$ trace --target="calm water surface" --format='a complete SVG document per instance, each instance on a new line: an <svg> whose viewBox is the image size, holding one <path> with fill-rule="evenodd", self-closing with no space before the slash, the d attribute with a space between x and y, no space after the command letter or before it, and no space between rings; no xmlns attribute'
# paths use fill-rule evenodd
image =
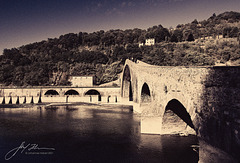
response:
<svg viewBox="0 0 240 163"><path fill-rule="evenodd" d="M163 163L193 163L198 162L198 153L190 146L198 144L196 136L179 137L181 136L173 136L148 135L140 134L140 117L132 113L131 109L121 106L107 106L85 105L78 105L76 106L34 106L31 108L0 108L0 162L11 162L26 163L30 162L39 163L69 163L100 162L104 163L108 162L117 163L150 163L154 162ZM10 160L5 161L5 155L11 150L20 146L21 142L25 142L25 146L28 144L38 144L38 147L54 148L54 151L34 149L29 152L29 148L19 150Z"/></svg>

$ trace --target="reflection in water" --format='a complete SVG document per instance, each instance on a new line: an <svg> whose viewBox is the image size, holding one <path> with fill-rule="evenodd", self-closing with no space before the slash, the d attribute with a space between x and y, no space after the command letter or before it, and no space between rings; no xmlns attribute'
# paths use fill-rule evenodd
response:
<svg viewBox="0 0 240 163"><path fill-rule="evenodd" d="M35 143L42 147L52 147L56 149L52 155L41 155L37 154L29 156L24 153L18 153L10 162L67 162L145 162L189 162L193 163L198 161L198 154L192 150L191 145L196 144L198 140L193 136L183 137L175 136L145 135L140 133L140 117L132 113L129 108L117 106L96 106L81 105L77 106L35 106L32 108L0 108L0 162L4 161L4 156L7 152L20 144L24 141L28 143Z"/></svg>
<svg viewBox="0 0 240 163"><path fill-rule="evenodd" d="M152 135L148 135L144 134L140 136L141 140L140 144L140 148L144 148L152 150L160 150L161 152L162 148L161 136Z"/></svg>

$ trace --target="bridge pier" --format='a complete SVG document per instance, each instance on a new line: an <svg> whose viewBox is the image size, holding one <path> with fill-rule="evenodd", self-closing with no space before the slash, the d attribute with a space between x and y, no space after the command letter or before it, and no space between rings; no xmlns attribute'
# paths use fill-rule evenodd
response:
<svg viewBox="0 0 240 163"><path fill-rule="evenodd" d="M6 104L10 104L11 100L12 102L11 97L7 96L6 96L5 98L5 102Z"/></svg>
<svg viewBox="0 0 240 163"><path fill-rule="evenodd" d="M138 108L138 111L142 112L141 115L141 133L146 134L161 134L159 135L169 134L190 135L188 134L195 135L196 135L196 132L192 123L191 117L186 110L181 110L181 106L170 105L166 107L161 106L163 105L158 105L156 101L152 101L154 102L136 104L134 109ZM169 107L175 111L168 109ZM174 110L174 108L175 107L178 109Z"/></svg>
<svg viewBox="0 0 240 163"><path fill-rule="evenodd" d="M146 134L161 134L162 132L161 133L162 125L162 117L158 116L145 116L141 117L141 133Z"/></svg>
<svg viewBox="0 0 240 163"><path fill-rule="evenodd" d="M25 100L26 97L19 97L19 102L20 104L24 104Z"/></svg>
<svg viewBox="0 0 240 163"><path fill-rule="evenodd" d="M141 114L142 113L142 109L139 103L133 103L133 111L134 113L138 113Z"/></svg>
<svg viewBox="0 0 240 163"><path fill-rule="evenodd" d="M4 97L0 97L0 104L2 104Z"/></svg>
<svg viewBox="0 0 240 163"><path fill-rule="evenodd" d="M17 98L18 97L14 96L12 98L12 104L16 104L17 102Z"/></svg>
<svg viewBox="0 0 240 163"><path fill-rule="evenodd" d="M156 111L159 107L155 106L157 105L152 105L155 103L136 103L135 106L138 112L141 112L141 133L144 134L162 134L162 125L163 117L157 112Z"/></svg>

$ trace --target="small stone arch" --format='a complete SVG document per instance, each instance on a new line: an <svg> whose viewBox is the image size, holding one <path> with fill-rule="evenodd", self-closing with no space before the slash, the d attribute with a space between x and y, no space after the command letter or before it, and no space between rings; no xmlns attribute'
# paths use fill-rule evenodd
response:
<svg viewBox="0 0 240 163"><path fill-rule="evenodd" d="M128 101L133 101L133 91L131 79L130 69L128 65L126 65L123 72L122 83L122 89L121 87L122 92L122 96L123 98L127 98L130 100Z"/></svg>
<svg viewBox="0 0 240 163"><path fill-rule="evenodd" d="M100 92L94 89L91 89L87 91L83 94L86 95L100 95Z"/></svg>
<svg viewBox="0 0 240 163"><path fill-rule="evenodd" d="M147 83L145 82L142 87L141 92L141 101L142 103L146 103L151 102L151 95L149 87Z"/></svg>
<svg viewBox="0 0 240 163"><path fill-rule="evenodd" d="M94 89L90 89L90 90L88 90L87 92L84 93L84 95L90 95L90 99L92 99L92 97L91 97L92 95L98 95L98 101L101 101L101 95L100 92ZM90 101L91 101L91 100Z"/></svg>
<svg viewBox="0 0 240 163"><path fill-rule="evenodd" d="M195 126L193 124L192 119L190 115L185 107L180 101L176 99L171 99L167 104L165 108L165 111L163 115L162 124L162 133L165 134L173 134L171 133L179 134L183 133L192 134L196 134L195 130Z"/></svg>
<svg viewBox="0 0 240 163"><path fill-rule="evenodd" d="M55 90L50 90L46 91L44 95L59 95L59 93Z"/></svg>
<svg viewBox="0 0 240 163"><path fill-rule="evenodd" d="M67 93L66 91L64 95L79 95L79 92L73 89L68 90Z"/></svg>

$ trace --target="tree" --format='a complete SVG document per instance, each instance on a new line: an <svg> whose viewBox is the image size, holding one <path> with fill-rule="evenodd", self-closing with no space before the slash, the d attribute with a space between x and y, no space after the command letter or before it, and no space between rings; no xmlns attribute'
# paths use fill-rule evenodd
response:
<svg viewBox="0 0 240 163"><path fill-rule="evenodd" d="M198 24L198 23L197 19L194 19L194 22L193 20L191 24Z"/></svg>
<svg viewBox="0 0 240 163"><path fill-rule="evenodd" d="M170 38L170 41L173 42L178 42L178 39L176 35L174 34L172 34Z"/></svg>
<svg viewBox="0 0 240 163"><path fill-rule="evenodd" d="M225 27L223 30L223 38L227 38L230 37L230 33L232 29L230 28L232 27Z"/></svg>
<svg viewBox="0 0 240 163"><path fill-rule="evenodd" d="M101 38L101 43L106 46L110 46L115 44L115 37L112 31L110 32L108 32L104 33L104 34Z"/></svg>
<svg viewBox="0 0 240 163"><path fill-rule="evenodd" d="M229 34L229 37L233 38L234 37L238 37L239 32L239 28L237 27L232 27L232 28Z"/></svg>
<svg viewBox="0 0 240 163"><path fill-rule="evenodd" d="M187 41L194 41L195 40L193 35L194 34L190 33L187 38Z"/></svg>

